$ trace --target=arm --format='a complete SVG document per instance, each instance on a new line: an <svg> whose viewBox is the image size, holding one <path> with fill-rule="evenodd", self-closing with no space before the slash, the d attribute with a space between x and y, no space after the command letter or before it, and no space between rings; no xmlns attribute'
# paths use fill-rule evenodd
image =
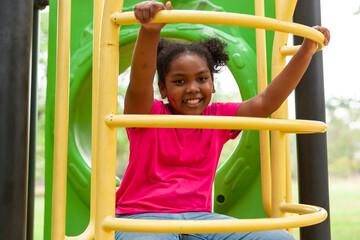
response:
<svg viewBox="0 0 360 240"><path fill-rule="evenodd" d="M141 26L135 46L132 59L131 67L130 80L125 97L125 113L130 114L145 114L150 113L153 105L154 94L153 87L153 81L156 69L156 64L157 48L160 37L160 33L165 24L161 23L154 24L150 23L158 11L165 9L163 3L151 1L143 2L136 5L134 10L135 16L140 23L141 21ZM169 1L166 5L166 10L172 9Z"/></svg>
<svg viewBox="0 0 360 240"><path fill-rule="evenodd" d="M267 117L277 110L297 86L306 70L309 65L313 55L316 52L317 44L311 40L305 38L300 48L280 74L271 82L263 92L252 98L242 103L238 109L237 116L263 117ZM327 46L330 39L330 33L328 29L316 26L314 28L323 33L325 37L324 45Z"/></svg>

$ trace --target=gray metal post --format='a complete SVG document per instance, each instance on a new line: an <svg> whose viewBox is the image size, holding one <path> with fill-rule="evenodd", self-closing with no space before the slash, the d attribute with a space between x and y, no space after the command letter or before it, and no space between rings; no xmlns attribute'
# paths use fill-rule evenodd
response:
<svg viewBox="0 0 360 240"><path fill-rule="evenodd" d="M0 121L0 239L15 240L26 239L27 203L28 163L29 125L29 101L30 79L30 66L33 1L13 0L11 1L1 1L0 14Z"/></svg>
<svg viewBox="0 0 360 240"><path fill-rule="evenodd" d="M298 168L299 186L299 199L300 203L317 205L323 207L329 212L328 166L327 165L327 153L326 134L302 135L297 135ZM322 52L318 52L314 56L308 69L295 91L296 111L296 117L300 119L307 119L325 121L325 103L324 92L323 71ZM294 22L310 26L321 25L320 0L303 0L298 1L294 16ZM326 221L317 225L300 229L300 235L302 240L331 240L330 227L330 214ZM294 37L294 43L298 45L302 43L302 38Z"/></svg>
<svg viewBox="0 0 360 240"><path fill-rule="evenodd" d="M37 114L38 116L37 99L38 96L37 91L37 77L38 45L39 25L40 13L40 9L44 9L48 4L48 0L34 0L33 17L33 23L32 46L32 55L31 86L30 115L30 132L29 155L28 190L28 204L27 211L28 209L27 222L27 240L32 240L34 236L34 208L35 192L36 160L36 150L37 128Z"/></svg>

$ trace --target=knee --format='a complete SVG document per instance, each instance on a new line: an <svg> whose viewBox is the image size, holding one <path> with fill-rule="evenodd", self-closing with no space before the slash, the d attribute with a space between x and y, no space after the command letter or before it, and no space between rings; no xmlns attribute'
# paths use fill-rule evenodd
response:
<svg viewBox="0 0 360 240"><path fill-rule="evenodd" d="M265 239L269 240L295 240L294 236L287 231L283 230L272 230L274 231L269 231L270 233L268 238Z"/></svg>
<svg viewBox="0 0 360 240"><path fill-rule="evenodd" d="M292 234L284 230L274 230L270 231L257 232L254 232L254 240L295 240L295 239Z"/></svg>

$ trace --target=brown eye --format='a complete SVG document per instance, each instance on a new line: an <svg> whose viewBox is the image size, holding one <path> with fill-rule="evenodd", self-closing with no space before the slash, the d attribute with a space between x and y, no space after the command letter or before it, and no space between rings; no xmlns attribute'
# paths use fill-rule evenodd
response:
<svg viewBox="0 0 360 240"><path fill-rule="evenodd" d="M174 83L179 84L179 85L185 83L185 80L181 79L177 80L175 80Z"/></svg>

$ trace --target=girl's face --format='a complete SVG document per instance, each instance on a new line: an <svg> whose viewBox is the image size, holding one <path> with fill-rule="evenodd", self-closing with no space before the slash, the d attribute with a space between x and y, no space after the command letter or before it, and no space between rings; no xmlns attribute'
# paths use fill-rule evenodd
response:
<svg viewBox="0 0 360 240"><path fill-rule="evenodd" d="M199 115L203 112L210 102L213 93L215 92L213 80L209 69L205 60L196 54L191 53L189 54L182 54L172 61L169 72L165 77L165 85L159 81L159 87L162 98L167 98L171 107L173 114Z"/></svg>

